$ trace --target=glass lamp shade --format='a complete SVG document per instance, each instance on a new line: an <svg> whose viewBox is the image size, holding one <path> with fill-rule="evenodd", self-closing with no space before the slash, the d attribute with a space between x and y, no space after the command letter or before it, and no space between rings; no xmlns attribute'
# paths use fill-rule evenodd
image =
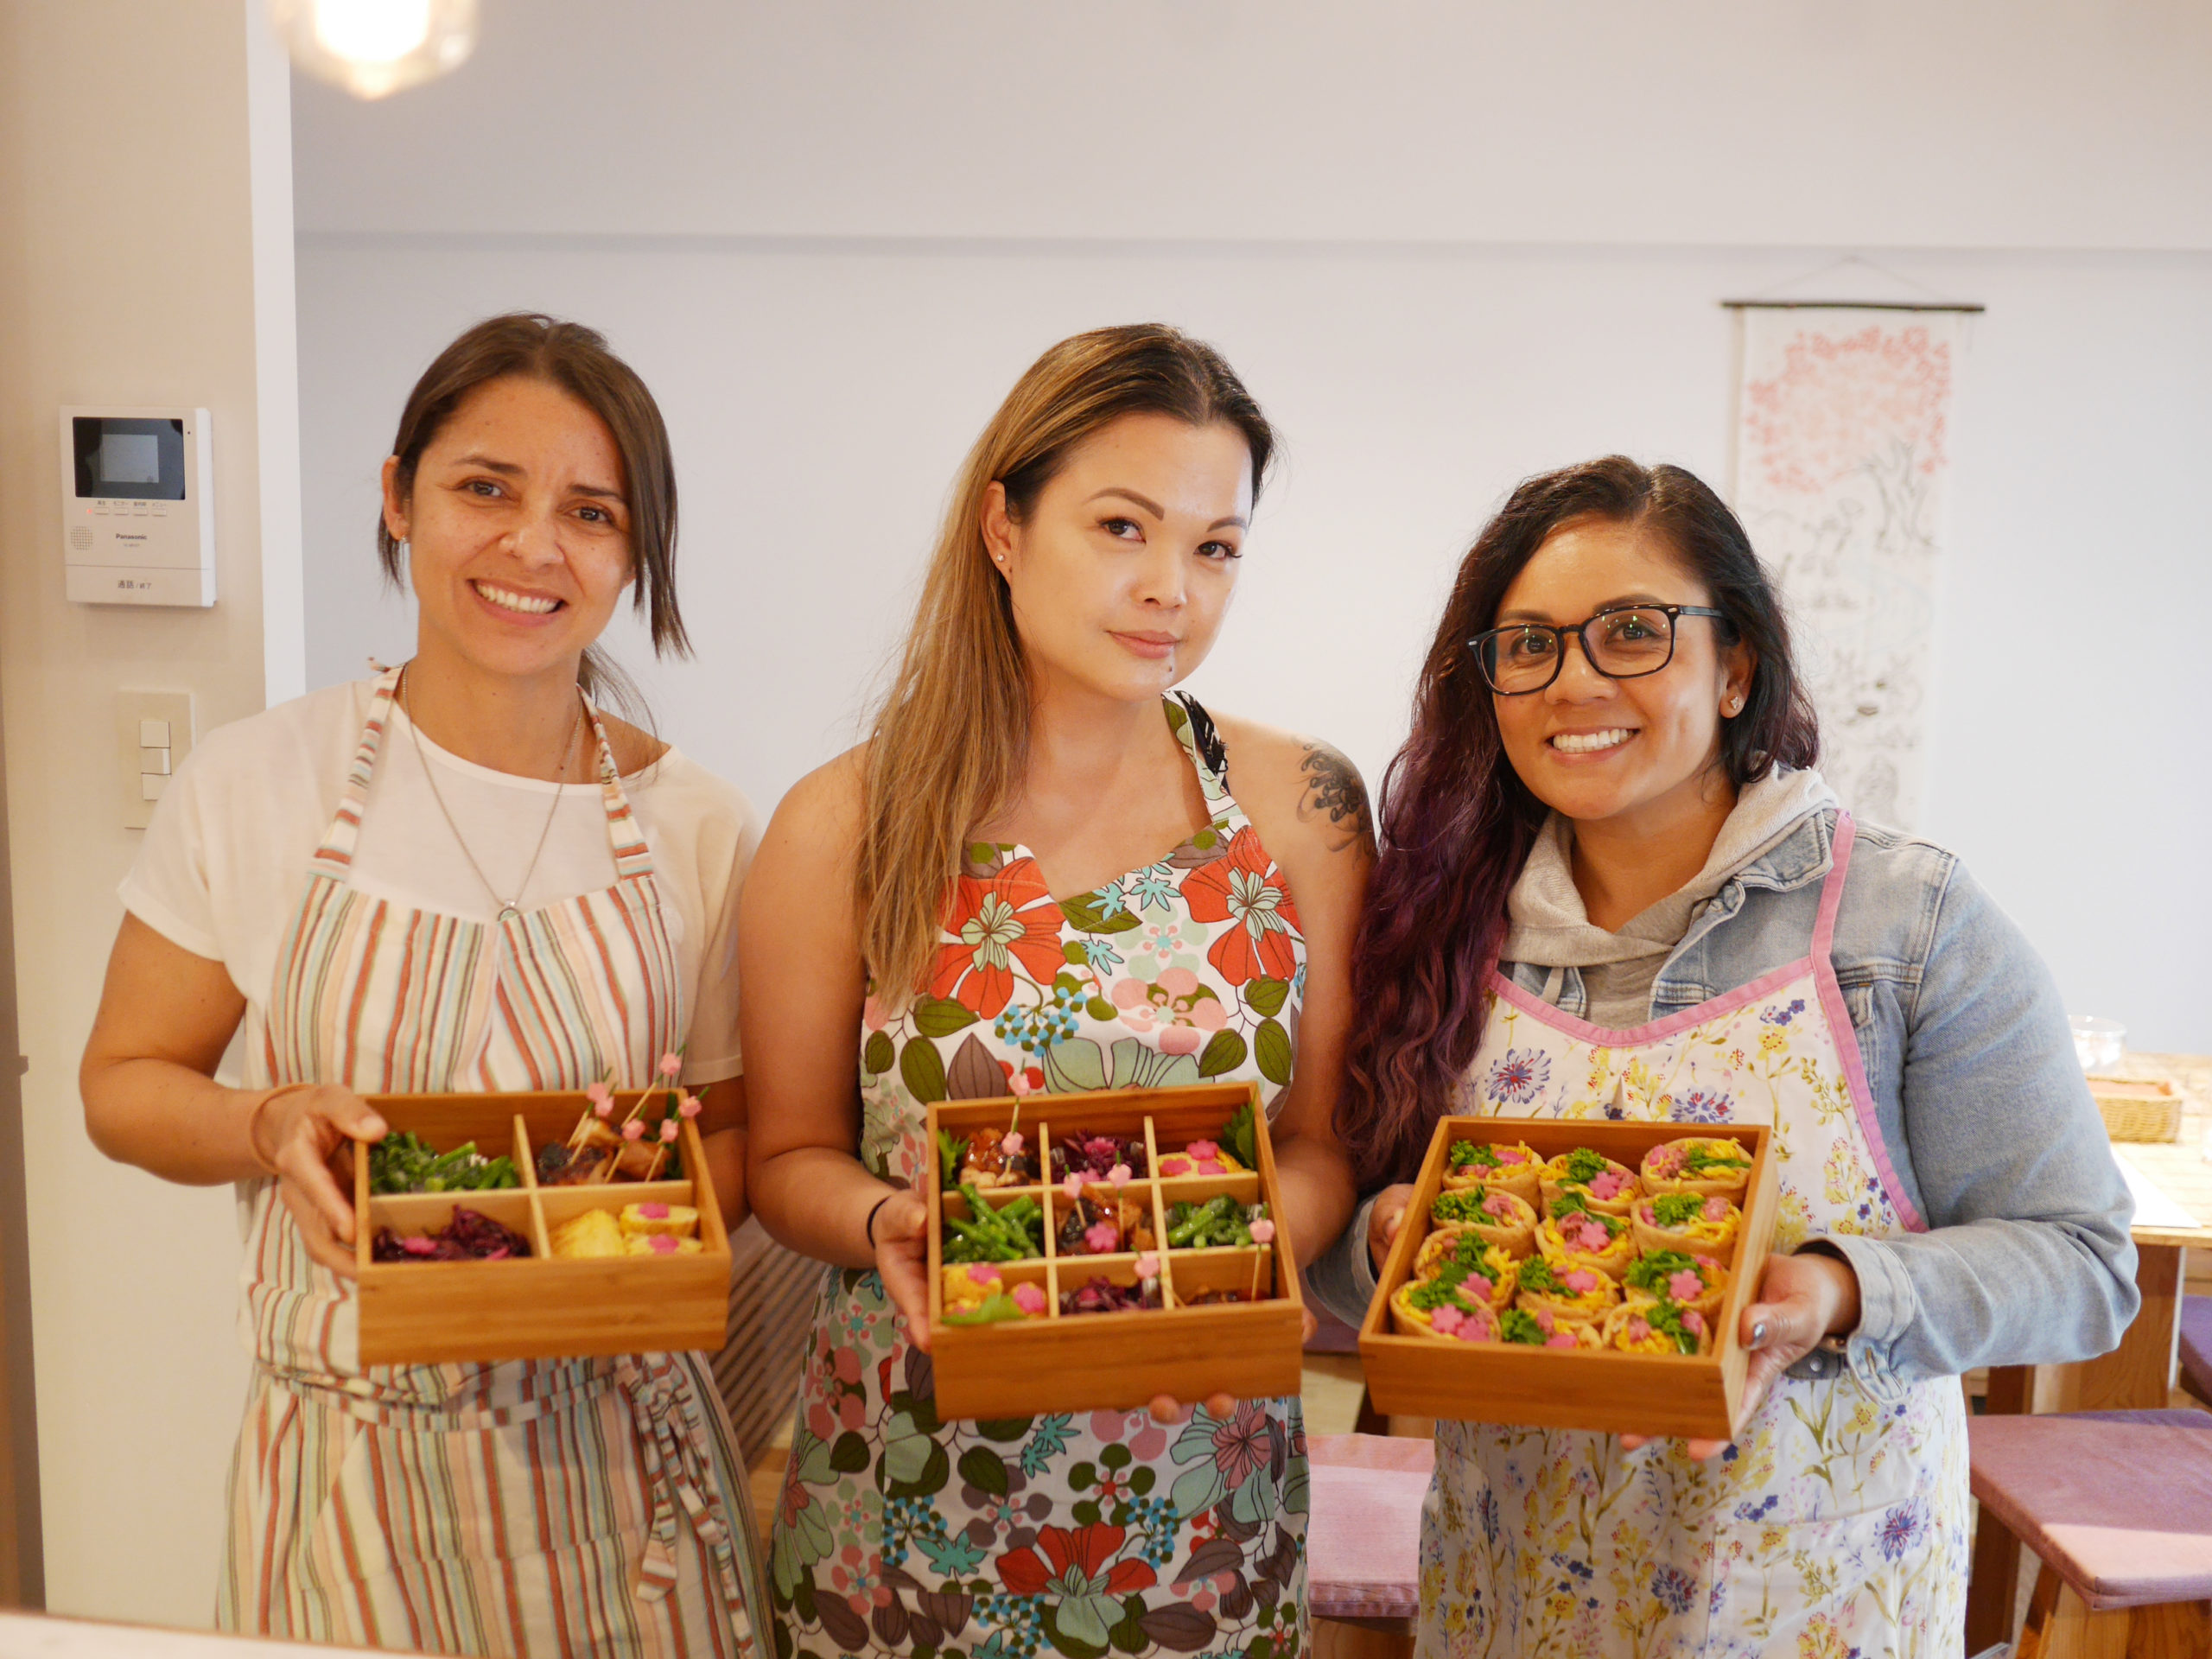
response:
<svg viewBox="0 0 2212 1659"><path fill-rule="evenodd" d="M460 66L474 47L477 0L268 0L270 22L297 68L365 99L378 99L431 79Z"/></svg>

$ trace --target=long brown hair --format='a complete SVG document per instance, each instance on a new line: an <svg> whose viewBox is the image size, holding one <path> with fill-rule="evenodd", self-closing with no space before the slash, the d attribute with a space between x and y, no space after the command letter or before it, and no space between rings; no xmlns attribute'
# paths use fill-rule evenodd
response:
<svg viewBox="0 0 2212 1659"><path fill-rule="evenodd" d="M1706 484L1684 469L1611 456L1523 480L1484 528L1463 562L1418 682L1410 735L1387 770L1382 794L1382 843L1353 954L1354 1027L1336 1122L1365 1189L1410 1177L1479 1043L1487 1007L1484 982L1504 939L1507 901L1548 811L1503 757L1493 702L1468 643L1493 625L1505 592L1548 538L1571 520L1595 518L1649 526L1711 594L1722 643L1746 645L1754 662L1745 704L1721 725L1718 765L1738 790L1778 765L1808 767L1819 758L1818 720L1792 661L1788 624L1780 599L1736 516Z"/></svg>
<svg viewBox="0 0 2212 1659"><path fill-rule="evenodd" d="M447 346L419 378L404 404L391 453L398 461L396 482L401 499L410 497L421 456L470 391L509 376L546 381L575 397L606 423L620 458L630 518L630 550L635 577L633 608L646 612L656 656L689 656L691 651L677 601L674 569L677 518L677 489L670 438L656 401L636 372L609 349L603 335L585 326L535 313L496 315L474 325ZM588 694L609 690L626 713L645 713L634 684L595 645L585 652L578 677ZM404 582L401 546L378 514L376 544L385 578L396 587Z"/></svg>
<svg viewBox="0 0 2212 1659"><path fill-rule="evenodd" d="M867 753L865 819L855 880L863 953L878 995L901 1004L920 987L938 937L947 884L958 867L969 833L1014 798L1026 772L1031 713L1029 681L1008 591L989 557L981 527L989 485L1003 485L1010 518L1022 524L1075 448L1113 422L1133 414L1165 414L1197 427L1227 421L1248 440L1255 497L1277 441L1256 403L1217 351L1164 324L1103 327L1051 346L1020 378L969 451L942 524L893 683L877 715Z"/></svg>

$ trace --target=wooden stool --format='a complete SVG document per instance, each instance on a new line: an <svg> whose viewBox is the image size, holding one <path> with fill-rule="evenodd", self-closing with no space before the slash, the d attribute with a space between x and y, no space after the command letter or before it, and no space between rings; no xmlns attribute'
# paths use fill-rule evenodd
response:
<svg viewBox="0 0 2212 1659"><path fill-rule="evenodd" d="M1433 1464L1432 1440L1359 1433L1308 1438L1311 1506L1307 1540L1307 1589L1317 1659L1403 1659L1411 1654L1418 1604L1420 1516Z"/></svg>
<svg viewBox="0 0 2212 1659"><path fill-rule="evenodd" d="M2043 1564L2014 1659L2045 1659L2064 1644L2081 1653L2142 1658L2212 1653L2212 1418L2191 1410L1982 1416L1969 1422L1971 1480L1984 1528L1993 1522L2024 1542ZM2071 1591L2080 1605L2061 1605L2061 1589Z"/></svg>

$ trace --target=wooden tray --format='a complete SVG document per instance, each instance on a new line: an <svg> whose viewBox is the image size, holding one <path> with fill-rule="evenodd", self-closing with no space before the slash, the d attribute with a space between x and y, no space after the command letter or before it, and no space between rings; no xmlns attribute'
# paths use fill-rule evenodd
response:
<svg viewBox="0 0 2212 1659"><path fill-rule="evenodd" d="M524 1185L502 1192L371 1196L366 1156L354 1160L359 1360L364 1365L444 1363L718 1349L725 1339L731 1260L719 1205L704 1175L704 1151L694 1122L683 1120L679 1136L684 1179L540 1188L535 1174L535 1154L543 1144L564 1143L590 1103L582 1092L372 1096L368 1102L394 1130L410 1130L442 1152L473 1140L486 1155L511 1154ZM697 1208L702 1252L695 1255L555 1259L550 1233L582 1211L658 1201ZM371 1258L371 1243L379 1226L413 1235L444 1226L456 1204L476 1211L527 1236L534 1255L508 1261L378 1262ZM635 1091L623 1090L620 1110Z"/></svg>
<svg viewBox="0 0 2212 1659"><path fill-rule="evenodd" d="M1771 1244L1777 1211L1777 1180L1769 1129L1764 1126L1455 1116L1440 1121L1358 1338L1367 1383L1376 1408L1387 1414L1643 1434L1732 1440L1739 1425L1747 1356L1738 1339L1739 1319ZM1690 1136L1736 1140L1754 1157L1736 1255L1714 1352L1701 1357L1554 1351L1494 1344L1465 1344L1392 1333L1389 1299L1408 1279L1441 1183L1448 1147L1458 1140L1527 1144L1546 1159L1586 1146L1635 1170L1652 1145Z"/></svg>
<svg viewBox="0 0 2212 1659"><path fill-rule="evenodd" d="M1046 1255L1033 1264L1001 1264L1007 1281L1037 1283L1046 1294L1046 1316L984 1325L947 1325L943 1319L942 1225L945 1205L963 1201L929 1183L930 1311L937 1411L941 1419L1009 1419L1042 1413L1136 1408L1162 1393L1192 1403L1218 1391L1252 1399L1297 1394L1302 1382L1302 1305L1298 1269L1290 1251L1264 1109L1255 1084L1234 1084L1162 1090L1129 1090L931 1105L928 1115L933 1170L939 1129L961 1136L972 1128L1019 1126L1048 1160L1052 1138L1081 1131L1145 1137L1152 1171L1161 1154L1217 1136L1240 1105L1253 1105L1258 1168L1245 1174L1133 1179L1124 1195L1150 1203L1160 1241L1162 1308L1064 1317L1059 1295L1096 1275L1131 1283L1135 1255L1060 1257L1055 1236L1066 1196L1057 1185L989 1190L994 1203L1027 1194L1046 1208ZM1226 1193L1267 1204L1277 1227L1271 1244L1249 1249L1166 1249L1167 1206ZM1258 1284L1265 1299L1238 1304L1186 1306L1181 1297Z"/></svg>

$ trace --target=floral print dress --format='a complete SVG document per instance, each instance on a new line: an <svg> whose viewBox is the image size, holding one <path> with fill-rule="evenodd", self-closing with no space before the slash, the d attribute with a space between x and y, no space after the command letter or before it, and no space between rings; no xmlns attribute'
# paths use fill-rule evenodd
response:
<svg viewBox="0 0 2212 1659"><path fill-rule="evenodd" d="M912 1348L874 1270L831 1273L817 1308L770 1553L775 1649L780 1659L871 1654L947 1659L1230 1655L1287 1659L1305 1646L1306 1446L1298 1400L1244 1401L1224 1420L1199 1408L1183 1426L1160 1427L1141 1410L941 1423L934 1410L930 1357ZM939 950L923 995L896 1014L869 999L861 1034L861 1162L881 1179L906 1185L934 1168L925 1112L931 1101L1258 1079L1270 1111L1290 1078L1305 975L1305 945L1288 888L1228 789L1225 751L1202 707L1178 693L1164 699L1165 715L1196 769L1212 819L1165 858L1064 903L1050 896L1033 856L1018 845L974 844L950 887Z"/></svg>

